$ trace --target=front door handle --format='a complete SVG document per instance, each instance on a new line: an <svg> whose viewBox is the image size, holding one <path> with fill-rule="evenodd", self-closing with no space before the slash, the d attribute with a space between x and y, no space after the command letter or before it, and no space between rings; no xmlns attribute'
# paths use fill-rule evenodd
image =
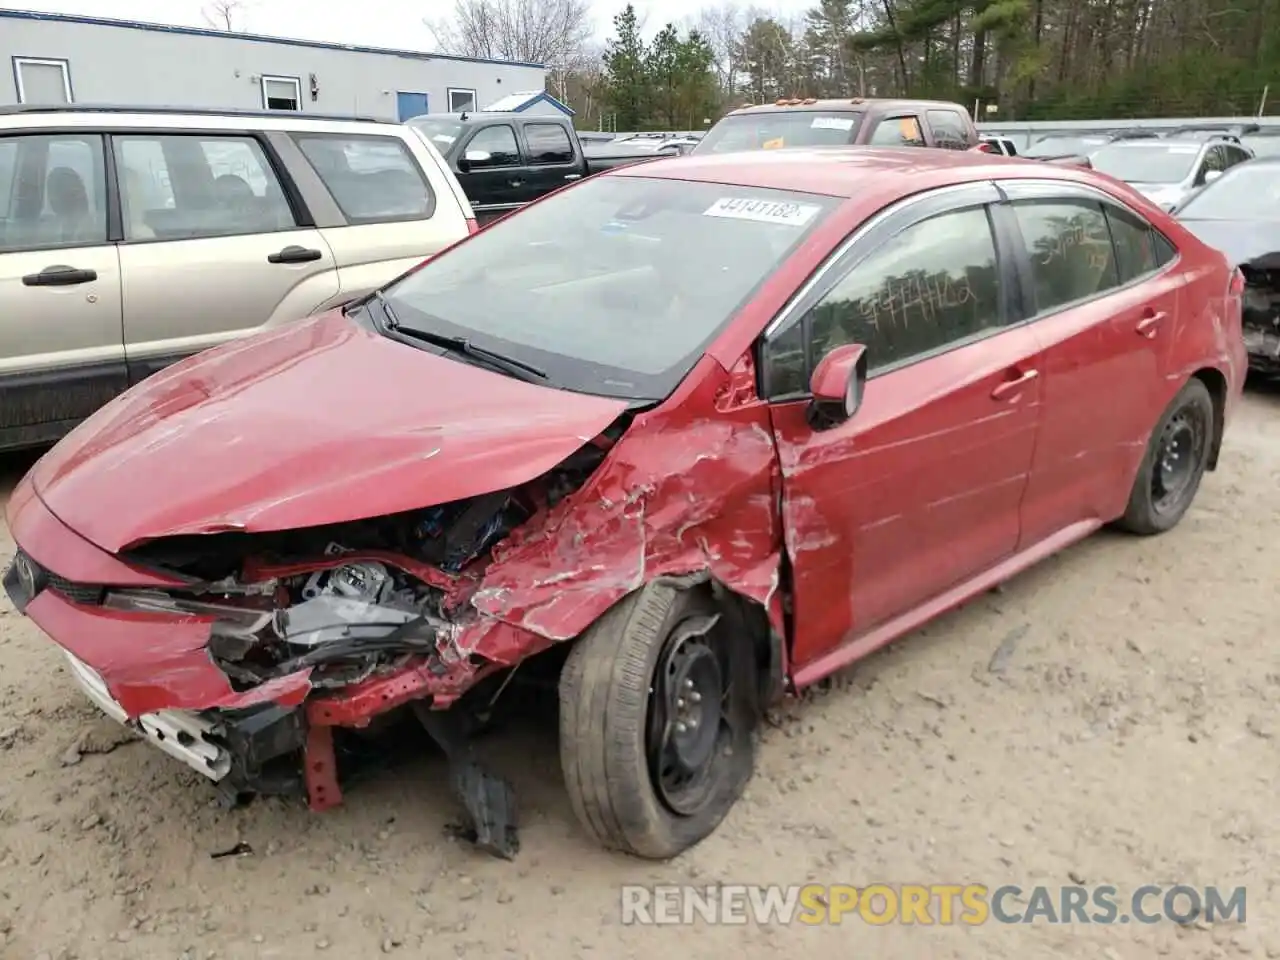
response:
<svg viewBox="0 0 1280 960"><path fill-rule="evenodd" d="M564 180L574 180L581 179L582 175L577 173L572 173L564 176Z"/></svg>
<svg viewBox="0 0 1280 960"><path fill-rule="evenodd" d="M1015 398L1034 381L1038 378L1038 371L1033 369L1024 371L1016 379L1007 380L997 385L990 394L994 400L1003 400Z"/></svg>
<svg viewBox="0 0 1280 960"><path fill-rule="evenodd" d="M1157 335L1160 325L1167 318L1167 313L1163 311L1151 311L1149 310L1139 322L1136 327L1136 332L1149 339L1153 339Z"/></svg>
<svg viewBox="0 0 1280 960"><path fill-rule="evenodd" d="M524 182L522 179L515 178L508 181L508 185L511 187L516 188L523 186Z"/></svg>
<svg viewBox="0 0 1280 960"><path fill-rule="evenodd" d="M288 264L313 262L321 259L323 255L320 250L312 248L306 248L296 245L290 245L275 253L268 255L267 262L274 264Z"/></svg>
<svg viewBox="0 0 1280 960"><path fill-rule="evenodd" d="M45 268L40 272L23 276L22 281L23 285L31 287L52 286L65 286L76 285L96 281L98 276L95 270L89 269L79 269L64 265L54 265Z"/></svg>

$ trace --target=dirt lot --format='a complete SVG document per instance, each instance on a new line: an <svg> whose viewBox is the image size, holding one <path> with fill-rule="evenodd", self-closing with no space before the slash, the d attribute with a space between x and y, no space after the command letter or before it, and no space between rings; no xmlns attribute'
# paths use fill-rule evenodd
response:
<svg viewBox="0 0 1280 960"><path fill-rule="evenodd" d="M503 733L485 744L515 781L523 802L523 852L514 864L485 859L448 835L455 814L439 756L423 754L349 790L347 806L321 816L276 800L223 812L196 775L145 744L128 742L74 690L52 645L6 605L0 605L0 958L233 958L335 956L618 958L669 950L684 956L771 958L798 938L808 955L838 957L1118 958L1280 956L1277 884L1280 644L1274 646L1280 543L1280 391L1254 389L1234 425L1221 466L1180 528L1157 540L1101 534L868 662L771 718L749 794L714 837L673 864L649 864L604 854L579 834L560 783L553 721ZM625 883L796 882L1034 883L1248 885L1246 925L870 927L855 919L838 928L631 927L620 924L618 885ZM25 462L0 462L6 491ZM250 855L210 859L243 840ZM1004 643L1009 659L992 670L993 653Z"/></svg>

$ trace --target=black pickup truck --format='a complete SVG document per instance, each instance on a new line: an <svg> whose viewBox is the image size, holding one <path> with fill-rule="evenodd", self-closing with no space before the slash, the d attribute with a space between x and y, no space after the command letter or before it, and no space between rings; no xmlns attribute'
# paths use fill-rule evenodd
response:
<svg viewBox="0 0 1280 960"><path fill-rule="evenodd" d="M652 150L590 152L586 155L569 119L561 117L533 116L516 113L478 112L459 114L426 114L407 120L408 125L427 139L443 156L460 183L475 212L480 226L552 191L601 170L656 158Z"/></svg>

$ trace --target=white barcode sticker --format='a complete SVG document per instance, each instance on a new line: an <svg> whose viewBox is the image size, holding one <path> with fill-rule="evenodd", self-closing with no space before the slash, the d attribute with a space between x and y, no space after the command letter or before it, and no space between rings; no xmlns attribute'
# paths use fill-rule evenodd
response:
<svg viewBox="0 0 1280 960"><path fill-rule="evenodd" d="M705 216L754 221L799 227L805 225L818 213L821 208L812 204L743 198L720 198L704 212Z"/></svg>
<svg viewBox="0 0 1280 960"><path fill-rule="evenodd" d="M846 131L852 130L854 123L854 119L849 117L819 116L814 118L811 124L811 129L824 129Z"/></svg>

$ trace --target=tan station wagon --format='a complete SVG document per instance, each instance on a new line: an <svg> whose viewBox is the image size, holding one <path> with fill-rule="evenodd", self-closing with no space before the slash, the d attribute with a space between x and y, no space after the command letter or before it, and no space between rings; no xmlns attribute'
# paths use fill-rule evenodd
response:
<svg viewBox="0 0 1280 960"><path fill-rule="evenodd" d="M300 319L370 292L476 228L464 193L434 147L407 125L370 120L285 117L272 113L182 111L132 108L18 106L0 109L0 450L54 441L117 393L176 360L271 324Z"/></svg>

